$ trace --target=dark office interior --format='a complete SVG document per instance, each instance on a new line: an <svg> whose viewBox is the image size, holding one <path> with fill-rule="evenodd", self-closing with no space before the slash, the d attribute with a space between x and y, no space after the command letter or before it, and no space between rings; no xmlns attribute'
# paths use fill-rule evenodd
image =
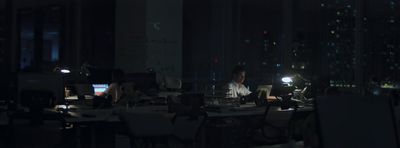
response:
<svg viewBox="0 0 400 148"><path fill-rule="evenodd" d="M90 0L0 0L0 148L227 148L400 148L400 0Z"/></svg>

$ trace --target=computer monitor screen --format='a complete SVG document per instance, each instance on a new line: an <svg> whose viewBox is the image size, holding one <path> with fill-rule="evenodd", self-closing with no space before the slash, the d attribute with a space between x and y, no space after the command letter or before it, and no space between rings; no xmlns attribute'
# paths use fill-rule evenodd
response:
<svg viewBox="0 0 400 148"><path fill-rule="evenodd" d="M94 95L98 96L105 92L109 86L107 85L109 84L94 84L92 85L94 89L94 93L96 93Z"/></svg>

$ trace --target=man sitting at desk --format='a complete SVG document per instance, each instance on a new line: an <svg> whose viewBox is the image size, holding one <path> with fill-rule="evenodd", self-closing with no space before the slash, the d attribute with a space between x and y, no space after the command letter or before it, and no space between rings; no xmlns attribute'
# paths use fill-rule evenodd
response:
<svg viewBox="0 0 400 148"><path fill-rule="evenodd" d="M122 85L124 81L124 73L123 71L119 69L116 69L112 71L112 82L106 90L101 94L98 96L105 97L108 95L110 95L112 98L112 103L116 103L119 100L123 93L122 89Z"/></svg>
<svg viewBox="0 0 400 148"><path fill-rule="evenodd" d="M226 91L226 98L239 98L243 96L247 96L252 93L251 92L248 88L247 89L243 83L245 79L245 69L241 66L237 65L239 66L235 66L232 72L232 81L228 83L225 87Z"/></svg>
<svg viewBox="0 0 400 148"><path fill-rule="evenodd" d="M141 103L143 103L147 100L148 101L150 97L135 88L135 84L132 82L126 82L125 79L125 74L122 70L118 69L116 69L112 71L112 82L109 86L104 92L99 95L101 97L106 97L109 95L112 99L112 104L115 105L125 105L129 103L137 103L141 101Z"/></svg>

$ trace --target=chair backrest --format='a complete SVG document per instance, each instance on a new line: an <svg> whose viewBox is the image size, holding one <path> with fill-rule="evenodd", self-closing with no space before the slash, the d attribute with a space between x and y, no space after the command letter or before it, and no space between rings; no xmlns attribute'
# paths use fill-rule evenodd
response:
<svg viewBox="0 0 400 148"><path fill-rule="evenodd" d="M174 136L180 140L185 141L194 141L198 135L198 133L200 129L204 123L207 117L206 113L202 115L198 116L181 116L179 115L175 117L173 124L174 127L172 133Z"/></svg>
<svg viewBox="0 0 400 148"><path fill-rule="evenodd" d="M315 106L319 128L320 142L322 147L327 148L352 148L356 147L371 148L381 147L390 148L399 147L398 142L395 122L393 116L393 109L388 98L368 96L328 96L324 97L320 97L316 99Z"/></svg>
<svg viewBox="0 0 400 148"><path fill-rule="evenodd" d="M49 148L53 148L60 144L62 140L62 136L64 125L63 121L57 120L44 120L43 124L37 125L32 125L28 119L22 118L13 118L9 127L11 132L8 136L9 136L10 144L14 147L32 147Z"/></svg>
<svg viewBox="0 0 400 148"><path fill-rule="evenodd" d="M275 126L281 127L285 127L289 128L293 120L293 117L297 110L297 106L294 104L289 104L289 106L286 106L286 104L282 102L277 102L275 103L270 103L266 108L266 110L264 114L264 122L271 124ZM285 108L282 108L282 106L285 106Z"/></svg>
<svg viewBox="0 0 400 148"><path fill-rule="evenodd" d="M297 110L297 106L293 104L292 106L285 106L283 102L280 101L278 102L269 103L266 107L263 120L262 123L263 123L262 134L266 137L271 138L275 138L283 140L289 140L292 136L294 124L293 123L294 119L293 117ZM290 108L286 108L282 109L282 106L288 107Z"/></svg>
<svg viewBox="0 0 400 148"><path fill-rule="evenodd" d="M171 134L172 130L172 124L171 119L166 116L164 115L166 114L151 112L124 112L120 114L120 119L125 123L129 130L129 132L132 136L139 137L156 137L167 136Z"/></svg>

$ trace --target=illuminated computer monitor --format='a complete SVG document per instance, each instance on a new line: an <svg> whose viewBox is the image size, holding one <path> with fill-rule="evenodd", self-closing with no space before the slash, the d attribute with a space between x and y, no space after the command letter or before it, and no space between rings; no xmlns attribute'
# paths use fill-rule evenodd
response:
<svg viewBox="0 0 400 148"><path fill-rule="evenodd" d="M92 84L94 91L94 95L97 96L101 95L103 93L108 89L109 85L107 84Z"/></svg>

